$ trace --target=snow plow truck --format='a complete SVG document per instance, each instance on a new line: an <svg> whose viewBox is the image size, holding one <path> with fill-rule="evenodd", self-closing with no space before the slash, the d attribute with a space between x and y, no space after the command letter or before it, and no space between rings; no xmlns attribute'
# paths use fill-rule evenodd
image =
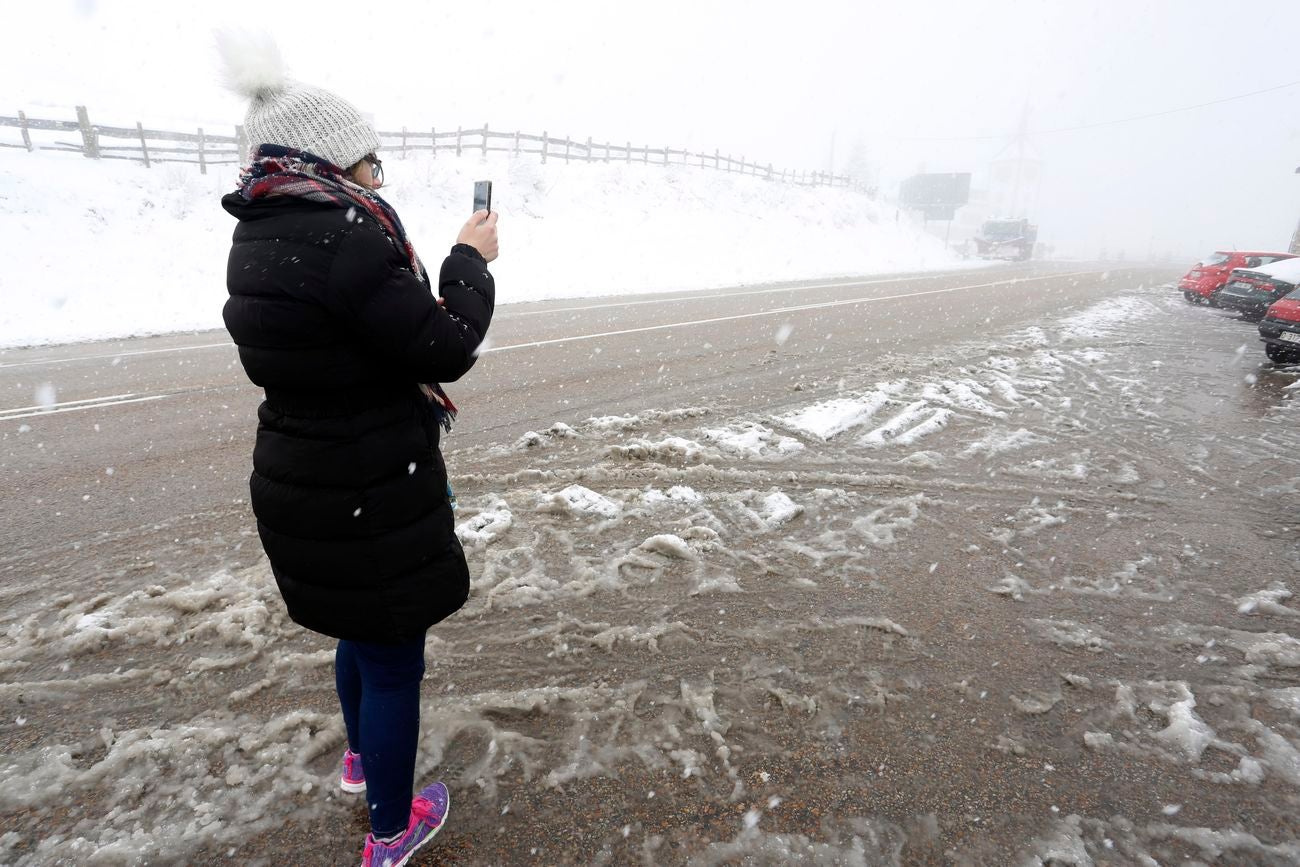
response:
<svg viewBox="0 0 1300 867"><path fill-rule="evenodd" d="M1011 259L1019 261L1029 260L1032 256L1037 237L1037 226L1032 224L1026 219L997 219L984 222L979 233L974 239L979 257L987 259Z"/></svg>

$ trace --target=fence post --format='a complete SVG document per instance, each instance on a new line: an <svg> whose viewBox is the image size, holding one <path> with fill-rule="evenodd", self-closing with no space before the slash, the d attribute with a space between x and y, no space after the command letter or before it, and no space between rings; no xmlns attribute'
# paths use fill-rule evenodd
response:
<svg viewBox="0 0 1300 867"><path fill-rule="evenodd" d="M239 153L238 157L241 165L250 158L249 149L249 144L246 131L243 125L236 125L235 130Z"/></svg>
<svg viewBox="0 0 1300 867"><path fill-rule="evenodd" d="M664 152L664 165L667 166L669 165L669 159L670 147L666 144Z"/></svg>
<svg viewBox="0 0 1300 867"><path fill-rule="evenodd" d="M520 150L520 132L518 129L515 134L514 141L514 154L517 158Z"/></svg>
<svg viewBox="0 0 1300 867"><path fill-rule="evenodd" d="M142 124L139 120L137 123L137 130L140 140L142 150L144 166L147 168L151 168L151 163Z"/></svg>
<svg viewBox="0 0 1300 867"><path fill-rule="evenodd" d="M456 156L459 158L462 154L462 129L459 125L457 129L456 148Z"/></svg>
<svg viewBox="0 0 1300 867"><path fill-rule="evenodd" d="M774 176L774 171L773 167L771 163L769 163L767 169L767 174L766 176L767 180L772 180Z"/></svg>
<svg viewBox="0 0 1300 867"><path fill-rule="evenodd" d="M206 175L207 171L205 152L205 146L206 142L203 129L200 127L198 130L198 158L201 174Z"/></svg>
<svg viewBox="0 0 1300 867"><path fill-rule="evenodd" d="M20 124L20 128L21 134L24 144L29 152L33 150L33 147L30 136L26 116L21 109L18 113Z"/></svg>
<svg viewBox="0 0 1300 867"><path fill-rule="evenodd" d="M566 133L565 145L564 158L567 165L570 161L570 152L572 143L570 138Z"/></svg>
<svg viewBox="0 0 1300 867"><path fill-rule="evenodd" d="M631 151L631 145L630 140L626 142L625 162L630 165Z"/></svg>
<svg viewBox="0 0 1300 867"><path fill-rule="evenodd" d="M608 140L605 144L605 151L604 162L609 164L610 160L610 152L611 146Z"/></svg>
<svg viewBox="0 0 1300 867"><path fill-rule="evenodd" d="M98 147L97 135L90 123L86 106L76 106L76 111L81 134L83 141L83 153L87 158L98 159L100 155Z"/></svg>
<svg viewBox="0 0 1300 867"><path fill-rule="evenodd" d="M489 126L487 122L484 121L482 137L483 138L482 145L482 156L486 158L488 151L488 146Z"/></svg>
<svg viewBox="0 0 1300 867"><path fill-rule="evenodd" d="M586 153L586 160L589 164L592 160L592 137L589 136L586 143L587 152Z"/></svg>
<svg viewBox="0 0 1300 867"><path fill-rule="evenodd" d="M720 169L720 150L715 149L715 170Z"/></svg>
<svg viewBox="0 0 1300 867"><path fill-rule="evenodd" d="M549 138L548 137L548 133L545 129L543 132L541 146L541 160L542 164L546 164Z"/></svg>
<svg viewBox="0 0 1300 867"><path fill-rule="evenodd" d="M401 130L401 156L404 160L407 155L407 127L403 126Z"/></svg>
<svg viewBox="0 0 1300 867"><path fill-rule="evenodd" d="M436 142L436 127L431 127L431 146L432 158L436 160L437 145Z"/></svg>

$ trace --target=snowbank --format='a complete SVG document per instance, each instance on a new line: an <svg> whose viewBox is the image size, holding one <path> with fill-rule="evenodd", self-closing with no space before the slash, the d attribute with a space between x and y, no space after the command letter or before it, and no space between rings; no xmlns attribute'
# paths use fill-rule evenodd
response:
<svg viewBox="0 0 1300 867"><path fill-rule="evenodd" d="M747 283L945 268L960 264L939 242L905 220L896 224L893 209L846 190L796 187L706 169L630 164L540 163L533 157L396 158L389 153L385 194L398 210L418 248L434 269L468 214L474 179L494 179L494 207L501 212L502 257L494 267L502 303L545 299L729 286ZM5 239L5 261L0 277L0 347L222 327L225 261L234 220L219 207L219 197L234 187L235 168L221 165L204 177L191 166L167 165L150 169L128 162L92 162L75 156L16 151L0 154L0 233Z"/></svg>

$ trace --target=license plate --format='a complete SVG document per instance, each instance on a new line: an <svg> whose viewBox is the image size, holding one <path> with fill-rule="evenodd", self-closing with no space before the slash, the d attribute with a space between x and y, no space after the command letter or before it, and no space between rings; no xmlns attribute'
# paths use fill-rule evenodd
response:
<svg viewBox="0 0 1300 867"><path fill-rule="evenodd" d="M1287 342L1300 343L1300 333L1292 332L1281 332L1280 339Z"/></svg>

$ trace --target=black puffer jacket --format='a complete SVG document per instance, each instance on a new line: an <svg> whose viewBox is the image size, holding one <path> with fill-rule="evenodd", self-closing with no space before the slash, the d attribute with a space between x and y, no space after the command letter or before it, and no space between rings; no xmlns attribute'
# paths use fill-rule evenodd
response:
<svg viewBox="0 0 1300 867"><path fill-rule="evenodd" d="M357 641L392 642L412 638L460 608L468 596L469 576L464 554L455 536L435 415L417 384L455 381L472 367L494 310L494 281L475 249L458 244L442 264L438 290L446 305L438 306L429 286L417 280L407 260L374 220L350 210L282 196L247 202L232 193L221 204L238 219L229 260L224 318L250 380L264 389L250 479L251 501L263 545L292 620L319 633Z"/></svg>

